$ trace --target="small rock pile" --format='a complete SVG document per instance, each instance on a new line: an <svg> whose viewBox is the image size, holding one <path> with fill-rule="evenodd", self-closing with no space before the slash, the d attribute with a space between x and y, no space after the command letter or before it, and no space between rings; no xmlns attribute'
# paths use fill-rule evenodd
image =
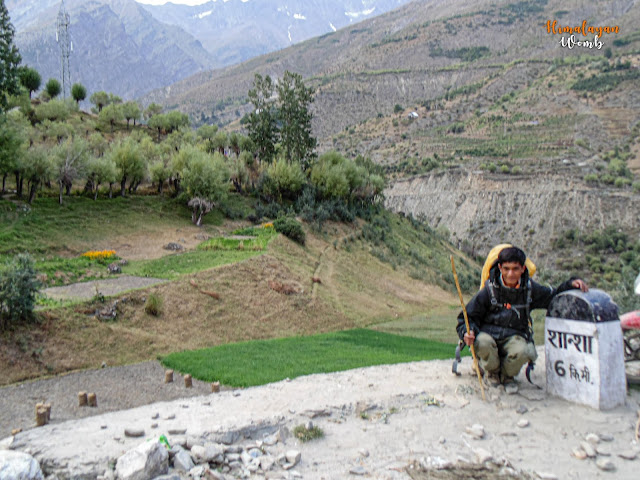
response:
<svg viewBox="0 0 640 480"><path fill-rule="evenodd" d="M166 480L195 479L228 480L239 478L266 479L294 479L302 477L292 469L301 461L301 453L296 450L283 449L280 440L287 435L286 429L282 429L273 434L266 435L263 439L243 445L228 445L208 441L203 438L176 436L164 441L148 441L129 451L117 459L114 469L108 469L97 480L127 480L162 479Z"/></svg>

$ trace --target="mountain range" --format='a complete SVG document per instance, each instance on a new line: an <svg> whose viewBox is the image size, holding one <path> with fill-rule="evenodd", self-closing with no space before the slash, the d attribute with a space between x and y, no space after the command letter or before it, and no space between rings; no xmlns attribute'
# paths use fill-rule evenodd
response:
<svg viewBox="0 0 640 480"><path fill-rule="evenodd" d="M299 0L214 0L199 6L176 5L171 3L159 6L142 5L132 0L65 0L64 6L71 20L68 29L73 49L69 61L72 83L79 82L86 86L90 94L101 89L127 98L136 98L156 88L168 86L195 73L221 67L288 46L313 36L332 31L350 23L379 14L403 4L409 0L346 0L339 2L328 0L303 1ZM37 69L45 82L50 78L61 78L60 67L61 63L60 50L57 40L57 20L62 2L58 0L6 0L6 5L17 33L16 43L26 64Z"/></svg>

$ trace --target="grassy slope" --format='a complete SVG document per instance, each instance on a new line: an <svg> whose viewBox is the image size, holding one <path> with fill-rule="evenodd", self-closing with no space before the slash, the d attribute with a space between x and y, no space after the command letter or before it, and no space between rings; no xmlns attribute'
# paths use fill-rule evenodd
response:
<svg viewBox="0 0 640 480"><path fill-rule="evenodd" d="M305 248L280 235L270 243L265 254L236 263L185 275L165 284L119 296L118 317L115 322L100 322L91 314L103 304L92 302L42 311L40 324L18 327L0 336L0 365L4 374L0 382L4 384L44 375L57 374L76 369L98 368L103 361L112 366L151 359L177 351L202 348L233 342L313 334L374 325L394 320L422 316L431 310L444 311L458 302L451 288L445 290L409 276L410 267L381 261L370 253L373 245L363 240L353 240L353 233L363 226L335 224L327 227L326 233L318 235L309 232ZM77 251L88 249L97 238L77 239L74 230L51 227L61 244L66 244L74 238ZM151 292L163 297L164 313L157 318L144 313L144 298ZM276 291L281 284L296 286L303 293L288 295ZM423 251L424 258L435 251L437 258L448 255L448 249L439 246ZM161 230L163 219L173 227L182 220L161 215L154 225ZM449 336L441 336L442 340L454 341L452 312L445 324L451 325ZM114 241L120 234L111 232L107 234ZM320 277L321 283L312 282L312 276ZM409 221L402 220L408 230Z"/></svg>

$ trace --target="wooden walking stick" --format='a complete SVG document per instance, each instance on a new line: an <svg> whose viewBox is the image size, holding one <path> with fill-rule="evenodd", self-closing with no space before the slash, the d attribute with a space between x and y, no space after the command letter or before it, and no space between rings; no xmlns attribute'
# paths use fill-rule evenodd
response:
<svg viewBox="0 0 640 480"><path fill-rule="evenodd" d="M452 270L460 301L461 304L467 332L469 335L470 331L470 328L466 309L459 283L458 277L456 272L453 255L450 256ZM480 385L483 401L486 401L482 377L480 371L477 357L475 351L474 345L472 343L469 347L473 358L474 368L476 371Z"/></svg>

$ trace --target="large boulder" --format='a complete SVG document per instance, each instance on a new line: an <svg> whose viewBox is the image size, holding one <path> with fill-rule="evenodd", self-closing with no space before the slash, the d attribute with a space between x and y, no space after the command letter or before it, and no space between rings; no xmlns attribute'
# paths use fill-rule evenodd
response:
<svg viewBox="0 0 640 480"><path fill-rule="evenodd" d="M45 480L39 464L32 456L25 453L11 450L0 450L0 480Z"/></svg>
<svg viewBox="0 0 640 480"><path fill-rule="evenodd" d="M169 467L168 463L169 455L165 446L157 442L146 442L127 452L118 459L116 465L116 477L120 480L150 480L156 477L167 473Z"/></svg>

